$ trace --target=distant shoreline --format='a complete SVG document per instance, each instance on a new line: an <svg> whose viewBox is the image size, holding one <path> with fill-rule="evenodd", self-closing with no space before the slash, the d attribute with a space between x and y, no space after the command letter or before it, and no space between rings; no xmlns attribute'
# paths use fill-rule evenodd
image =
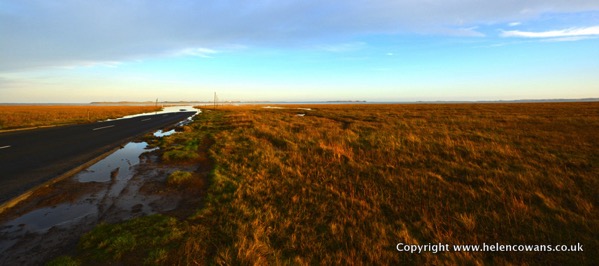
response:
<svg viewBox="0 0 599 266"><path fill-rule="evenodd" d="M579 99L530 99L508 100L494 100L452 101L445 101L441 100L437 101L366 101L362 100L350 101L225 101L217 102L218 105L245 104L466 104L489 103L535 103L586 102L599 102L599 98L581 98ZM95 106L126 105L160 105L162 106L167 105L171 106L186 105L213 105L215 102L205 101L174 101L154 102L148 101L144 102L126 101L119 101L117 102L102 102L80 103L0 103L0 105L31 105L35 106L50 105L86 106L87 105Z"/></svg>

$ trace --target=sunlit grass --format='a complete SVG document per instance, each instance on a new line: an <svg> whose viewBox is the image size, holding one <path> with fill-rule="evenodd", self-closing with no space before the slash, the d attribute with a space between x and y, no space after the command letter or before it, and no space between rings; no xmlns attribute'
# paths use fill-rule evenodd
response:
<svg viewBox="0 0 599 266"><path fill-rule="evenodd" d="M146 254L160 254L160 263L179 264L448 264L599 264L596 249L599 245L599 214L597 210L599 182L599 103L565 103L558 104L366 105L334 105L312 106L310 111L294 109L266 109L258 107L234 107L202 113L186 132L167 137L161 145L184 151L191 140L202 144L196 150L210 149L208 155L197 155L213 162L214 168L209 176L210 188L204 206L186 220L174 223L173 230L183 232L176 245L148 246ZM585 252L454 252L413 254L397 251L394 246L399 242L411 244L445 243L450 244L584 244ZM129 261L139 253L116 253L106 247L81 245L82 259L100 251L111 255L103 257L108 261ZM100 233L95 230L88 239Z"/></svg>
<svg viewBox="0 0 599 266"><path fill-rule="evenodd" d="M181 186L191 182L190 181L193 179L193 173L184 171L175 171L169 175L166 181L167 185L175 187Z"/></svg>
<svg viewBox="0 0 599 266"><path fill-rule="evenodd" d="M156 111L161 109L154 106L56 106L48 106L11 105L7 106L0 106L0 130L17 128L72 124L95 122L97 121L122 117L128 115Z"/></svg>

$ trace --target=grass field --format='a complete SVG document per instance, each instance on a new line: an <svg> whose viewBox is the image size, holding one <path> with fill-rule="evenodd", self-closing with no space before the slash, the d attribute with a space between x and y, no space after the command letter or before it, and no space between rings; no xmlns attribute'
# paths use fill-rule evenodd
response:
<svg viewBox="0 0 599 266"><path fill-rule="evenodd" d="M0 106L0 130L30 127L48 126L94 122L102 120L118 118L127 115L156 111L161 109L154 106L93 106L89 105L81 106L54 106L46 105L42 106L30 105L8 105L6 106Z"/></svg>
<svg viewBox="0 0 599 266"><path fill-rule="evenodd" d="M118 224L103 224L82 238L75 257L62 257L54 262L90 263L96 261L103 263L119 261L125 264L171 264L176 265L239 264L352 264L363 265L384 264L437 265L524 264L599 265L599 103L539 103L534 104L362 105L332 105L310 106L311 110L293 109L267 109L256 106L226 108L202 113L185 131L155 142L162 147L164 162L209 165L214 168L208 178L196 173L184 174L186 178L207 178L210 186L204 203L195 214L184 220L158 214ZM449 252L413 254L396 250L397 243L418 244L520 244L583 245L585 252Z"/></svg>

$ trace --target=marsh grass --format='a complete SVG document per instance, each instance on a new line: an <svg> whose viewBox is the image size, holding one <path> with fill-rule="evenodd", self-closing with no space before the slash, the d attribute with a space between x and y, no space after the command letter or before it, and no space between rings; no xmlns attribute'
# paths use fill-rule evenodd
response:
<svg viewBox="0 0 599 266"><path fill-rule="evenodd" d="M182 241L185 234L181 227L182 223L179 222L174 218L161 215L153 215L134 219L125 223L115 224L100 224L94 229L93 234L89 234L83 237L80 242L80 248L93 251L87 253L85 258L87 261L96 263L104 261L120 261L127 265L139 265L144 264L157 265L164 264L167 258L166 254L179 246ZM73 259L71 260L79 263L82 261ZM84 263L85 266L90 263Z"/></svg>
<svg viewBox="0 0 599 266"><path fill-rule="evenodd" d="M166 184L170 186L174 186L175 187L184 185L191 182L193 178L193 173L184 171L175 171L169 175L166 181Z"/></svg>
<svg viewBox="0 0 599 266"><path fill-rule="evenodd" d="M128 115L156 111L161 109L154 106L51 106L11 105L9 106L0 106L0 130L29 127L49 126L58 125L88 123L102 120L119 118Z"/></svg>
<svg viewBox="0 0 599 266"><path fill-rule="evenodd" d="M175 244L149 245L145 254L160 254L162 263L187 265L194 264L359 264L450 264L598 264L599 230L599 179L599 103L546 103L538 104L370 105L332 105L312 106L305 116L296 116L296 109L266 109L258 107L232 107L204 113L190 126L191 130L163 143L167 147L177 144L181 150L194 138L207 150L214 167L209 175L210 186L205 203L195 215L169 225L180 234ZM453 252L413 254L395 251L395 245L400 242L411 244L445 243L450 244L584 244L585 252ZM87 245L82 241L80 258L88 258L96 252L105 252L107 261L127 261L138 253L121 253L99 245ZM102 242L106 236L97 228L86 237Z"/></svg>

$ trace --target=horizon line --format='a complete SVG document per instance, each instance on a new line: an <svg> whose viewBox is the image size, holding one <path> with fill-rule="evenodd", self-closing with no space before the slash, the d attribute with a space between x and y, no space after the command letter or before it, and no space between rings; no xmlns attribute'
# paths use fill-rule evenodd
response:
<svg viewBox="0 0 599 266"><path fill-rule="evenodd" d="M588 97L586 98L560 98L538 99L493 100L416 100L394 101L377 101L355 100L276 100L255 100L251 101L243 100L233 100L217 101L216 103L244 104L259 103L282 104L291 104L295 103L300 104L321 103L336 104L391 104L396 103L400 104L411 103L511 103L544 102L599 102L599 97ZM157 103L160 104L184 104L188 103L213 104L215 101L200 101L196 100L184 101L179 101L104 101L82 102L10 102L0 103L0 105L79 105L88 105L125 104L148 104L153 105Z"/></svg>

